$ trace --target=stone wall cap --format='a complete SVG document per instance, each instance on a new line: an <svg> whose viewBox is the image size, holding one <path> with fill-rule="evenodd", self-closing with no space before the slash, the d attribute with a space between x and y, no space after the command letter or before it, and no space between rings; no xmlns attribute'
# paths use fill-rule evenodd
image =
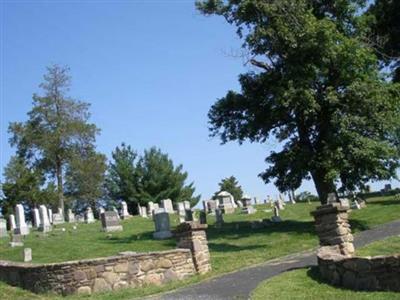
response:
<svg viewBox="0 0 400 300"><path fill-rule="evenodd" d="M175 234L191 231L195 231L206 230L208 226L207 224L202 224L198 222L194 222L192 221L190 222L186 222L179 224L174 232Z"/></svg>
<svg viewBox="0 0 400 300"><path fill-rule="evenodd" d="M319 216L321 215L334 213L347 212L349 209L350 208L346 206L342 206L339 202L337 203L326 204L324 205L318 206L316 210L311 212L310 214L315 217L315 216Z"/></svg>
<svg viewBox="0 0 400 300"><path fill-rule="evenodd" d="M160 251L148 252L143 252L137 253L133 252L128 254L127 252L118 255L105 257L93 258L78 260L60 262L52 263L33 263L17 262L4 260L0 260L0 267L8 267L31 268L54 267L69 266L90 263L100 262L102 261L107 262L111 260L117 260L122 258L133 257L138 257L152 255L164 255L178 253L190 253L189 249L180 248L176 248L176 249Z"/></svg>

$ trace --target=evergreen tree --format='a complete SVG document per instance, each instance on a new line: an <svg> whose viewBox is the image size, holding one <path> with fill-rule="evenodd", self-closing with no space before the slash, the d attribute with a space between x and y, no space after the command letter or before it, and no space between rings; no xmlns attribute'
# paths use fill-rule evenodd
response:
<svg viewBox="0 0 400 300"><path fill-rule="evenodd" d="M68 98L67 94L70 84L69 68L54 65L47 68L47 72L44 76L44 81L40 86L44 92L43 96L33 95L33 107L28 113L28 119L25 123L16 122L10 124L9 131L12 135L10 142L12 146L16 146L18 151L18 156L23 157L31 162L35 166L54 177L57 185L58 199L58 206L64 209L64 179L65 171L68 167L71 161L75 159L74 155L79 152L77 149L87 148L89 146L94 147L95 137L99 131L94 124L87 123L90 115L88 111L89 104Z"/></svg>
<svg viewBox="0 0 400 300"><path fill-rule="evenodd" d="M386 81L379 72L379 65L374 50L364 42L366 29L360 19L362 0L323 1L311 0L227 0L209 0L197 2L198 9L206 15L221 15L231 24L236 25L238 34L243 40L243 46L254 69L240 76L241 92L230 91L213 105L209 113L211 135L220 137L222 142L247 140L264 143L272 136L282 143L282 151L272 151L266 159L270 166L261 176L266 183L274 180L281 192L299 188L303 179L313 179L321 203L325 203L328 193L335 192L340 181L343 189L352 190L370 180L393 179L399 166L398 133L400 126L400 95L398 86Z"/></svg>
<svg viewBox="0 0 400 300"><path fill-rule="evenodd" d="M230 176L221 180L220 184L219 182L219 187L220 187L219 191L215 193L214 197L216 197L218 193L222 192L220 191L225 191L229 192L233 196L235 200L241 200L243 196L243 192L242 189L237 180L234 176Z"/></svg>

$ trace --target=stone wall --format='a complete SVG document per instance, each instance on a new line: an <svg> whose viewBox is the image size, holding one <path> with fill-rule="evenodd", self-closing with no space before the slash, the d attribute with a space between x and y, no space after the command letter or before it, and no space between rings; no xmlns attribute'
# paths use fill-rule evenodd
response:
<svg viewBox="0 0 400 300"><path fill-rule="evenodd" d="M144 253L126 253L118 256L50 264L39 264L17 263L6 261L0 261L0 280L8 283L12 285L19 286L37 293L42 292L53 292L64 295L72 294L76 293L81 294L89 294L97 292L111 291L127 287L140 287L144 285L151 284L159 285L174 280L182 279L197 274L190 249L174 249L176 250L158 252Z"/></svg>
<svg viewBox="0 0 400 300"><path fill-rule="evenodd" d="M400 291L400 255L385 256L367 257L347 256L341 254L339 246L325 246L318 249L318 264L321 276L325 280L331 284L355 290L384 291Z"/></svg>

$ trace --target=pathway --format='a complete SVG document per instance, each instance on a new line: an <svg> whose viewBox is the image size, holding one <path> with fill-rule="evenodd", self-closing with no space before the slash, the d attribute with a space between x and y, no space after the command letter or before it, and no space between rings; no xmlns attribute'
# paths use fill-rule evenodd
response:
<svg viewBox="0 0 400 300"><path fill-rule="evenodd" d="M260 282L286 271L297 268L301 268L314 265L317 263L315 251L287 256L282 258L269 261L263 264L243 269L236 272L227 274L187 287L167 293L150 297L149 299L156 300L205 300L248 299L251 292L257 287ZM377 240L383 239L390 236L400 235L400 220L381 225L375 228L358 233L355 237L355 248L360 247Z"/></svg>

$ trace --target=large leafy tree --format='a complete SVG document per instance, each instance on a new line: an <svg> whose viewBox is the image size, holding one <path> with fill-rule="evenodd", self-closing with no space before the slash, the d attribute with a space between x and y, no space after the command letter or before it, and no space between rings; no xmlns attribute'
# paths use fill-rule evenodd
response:
<svg viewBox="0 0 400 300"><path fill-rule="evenodd" d="M378 56L386 65L390 65L394 71L393 77L394 81L400 82L400 2L396 0L376 0L374 4L370 7L366 16L368 17L372 16L372 19L368 18L370 21L371 35L374 47Z"/></svg>
<svg viewBox="0 0 400 300"><path fill-rule="evenodd" d="M214 198L218 193L222 191L226 191L230 193L234 198L236 200L241 200L243 196L243 192L242 188L237 180L234 176L230 176L221 180L219 184L219 191L215 193Z"/></svg>
<svg viewBox="0 0 400 300"><path fill-rule="evenodd" d="M384 80L380 74L375 53L366 43L358 21L360 5L366 2L361 0L320 1L314 0L228 0L208 0L197 2L198 9L206 15L221 15L231 24L235 25L254 69L239 76L241 91L230 91L213 105L209 113L211 134L220 137L223 143L234 140L241 142L247 140L264 143L272 136L282 143L281 151L272 151L266 159L270 166L260 175L267 183L275 179L275 184L282 191L298 188L303 180L312 178L321 201L325 203L328 193L335 192L340 181L343 189L353 189L369 180L389 179L396 176L395 171L399 164L399 154L395 131L400 128L399 101L399 87Z"/></svg>
<svg viewBox="0 0 400 300"><path fill-rule="evenodd" d="M40 86L44 92L42 96L36 95L33 96L33 107L28 113L28 120L22 123L20 122L11 123L9 127L9 131L12 135L10 141L12 146L16 146L18 155L30 161L34 165L49 174L56 179L58 198L58 206L64 209L64 180L65 172L70 163L74 160L74 155L80 152L76 150L93 146L95 140L95 136L99 131L94 124L88 122L90 115L88 111L89 104L84 102L74 100L66 96L70 86L69 68L54 65L47 68L47 72L44 76L44 81Z"/></svg>

